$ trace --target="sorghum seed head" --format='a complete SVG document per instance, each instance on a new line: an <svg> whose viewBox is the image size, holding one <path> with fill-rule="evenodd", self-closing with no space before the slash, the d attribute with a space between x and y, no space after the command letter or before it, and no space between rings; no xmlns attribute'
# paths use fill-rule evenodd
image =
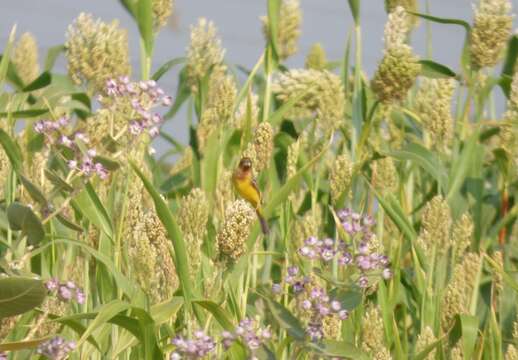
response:
<svg viewBox="0 0 518 360"><path fill-rule="evenodd" d="M38 60L38 48L36 40L31 33L25 32L27 33L22 34L20 38L17 42L14 48L11 60L15 67L18 75L25 85L27 85L38 77L40 70Z"/></svg>
<svg viewBox="0 0 518 360"><path fill-rule="evenodd" d="M400 102L406 98L407 93L413 85L421 69L418 59L413 53L410 47L403 45L399 47L394 47L387 50L372 80L371 85L372 89L375 93L380 101L386 104Z"/></svg>
<svg viewBox="0 0 518 360"><path fill-rule="evenodd" d="M302 20L302 14L300 8L299 0L282 0L281 2L278 19L277 34L278 55L281 60L284 60L298 51L298 41L301 33L300 29ZM269 26L267 17L262 17L261 19L263 23L263 33L267 39L269 36Z"/></svg>
<svg viewBox="0 0 518 360"><path fill-rule="evenodd" d="M129 61L129 56L127 34L125 30L119 28L118 22L116 20L109 24L105 23L100 20L94 20L90 14L81 13L68 28L65 46L67 50L68 68L69 73L73 81L78 84L88 83L96 91L101 92L105 89L106 83L109 79L130 75L131 67Z"/></svg>
<svg viewBox="0 0 518 360"><path fill-rule="evenodd" d="M337 157L334 162L331 168L329 182L330 180L330 188L331 196L332 200L336 202L338 199L344 192L349 190L351 183L352 179L353 165L350 160L349 156L346 154L342 154Z"/></svg>
<svg viewBox="0 0 518 360"><path fill-rule="evenodd" d="M217 35L217 31L213 22L201 17L196 26L191 26L191 33L190 37L191 41L187 51L187 75L189 84L193 93L197 93L199 83L210 70L213 74L224 73L226 68L223 62L225 52L221 45L221 41Z"/></svg>
<svg viewBox="0 0 518 360"><path fill-rule="evenodd" d="M398 186L398 176L397 171L392 158L390 157L386 157L378 160L375 160L372 164L372 171L373 185L380 191L384 193L390 193L396 191Z"/></svg>
<svg viewBox="0 0 518 360"><path fill-rule="evenodd" d="M422 330L421 334L418 335L416 345L416 354L417 354L424 350L425 348L433 343L437 340L431 327L427 326ZM435 349L428 353L428 354L425 359L426 360L431 360L435 359L435 355L436 351Z"/></svg>
<svg viewBox="0 0 518 360"><path fill-rule="evenodd" d="M398 7L402 7L405 11L412 12L418 12L418 0L385 0L385 5L387 13L391 13ZM418 22L418 18L413 15L407 15L407 23L409 27L417 26Z"/></svg>
<svg viewBox="0 0 518 360"><path fill-rule="evenodd" d="M201 118L196 130L198 143L198 148L201 153L203 153L209 139L213 134L221 129L221 123L216 108L210 107L204 110L201 116Z"/></svg>
<svg viewBox="0 0 518 360"><path fill-rule="evenodd" d="M296 69L280 74L272 86L272 91L276 94L276 98L282 102L286 102L294 98L301 98L294 105L288 116L295 118L301 118L316 115L318 125L326 131L331 131L336 129L344 122L345 100L345 96L343 87L339 76L326 70L302 69Z"/></svg>
<svg viewBox="0 0 518 360"><path fill-rule="evenodd" d="M195 187L188 195L181 199L177 218L178 220L178 224L187 243L189 258L190 256L191 276L193 277L197 274L201 260L201 247L204 238L207 232L207 225L209 214L209 210L207 198L203 190Z"/></svg>
<svg viewBox="0 0 518 360"><path fill-rule="evenodd" d="M273 150L273 138L274 136L273 129L270 123L266 122L261 122L257 127L255 131L254 136L253 143L255 151L255 155L254 170L258 173L264 169L267 168L272 156Z"/></svg>
<svg viewBox="0 0 518 360"><path fill-rule="evenodd" d="M482 259L480 255L473 253L466 254L461 263L456 265L454 269L452 278L446 289L442 303L442 317L441 324L444 329L448 329L456 314L469 314L469 309L473 291L476 280L480 267Z"/></svg>
<svg viewBox="0 0 518 360"><path fill-rule="evenodd" d="M249 204L249 203L243 200L237 200L230 204L225 213L225 221L217 236L217 242L220 253L232 261L236 261L245 251L246 241L250 233L250 230L252 223L255 219L255 212Z"/></svg>
<svg viewBox="0 0 518 360"><path fill-rule="evenodd" d="M220 119L220 122L223 123L232 116L237 94L237 90L235 81L233 77L229 75L225 75L224 73L213 73L210 78L207 99L207 103L206 107L214 108Z"/></svg>
<svg viewBox="0 0 518 360"><path fill-rule="evenodd" d="M438 195L426 204L422 216L421 228L419 238L422 246L426 249L431 249L434 243L436 244L437 251L442 252L446 251L451 244L451 240L450 233L452 222L450 208L447 202L442 196Z"/></svg>
<svg viewBox="0 0 518 360"><path fill-rule="evenodd" d="M453 119L451 113L451 101L454 89L454 81L451 79L432 79L424 78L418 91L416 97L416 110L422 120L424 129L428 131L431 139L434 144L441 145L448 144L452 137L453 129Z"/></svg>
<svg viewBox="0 0 518 360"><path fill-rule="evenodd" d="M393 10L389 12L388 19L384 29L384 39L385 51L395 48L407 47L406 46L407 35L409 31L408 21L409 23L409 17L405 9L401 6L396 6Z"/></svg>
<svg viewBox="0 0 518 360"><path fill-rule="evenodd" d="M372 354L376 354L382 352L386 347L384 343L384 333L383 320L380 312L377 307L372 307L367 310L364 316L363 326L362 331L362 349L366 352Z"/></svg>
<svg viewBox="0 0 518 360"><path fill-rule="evenodd" d="M468 250L471 244L471 239L473 234L474 226L471 216L465 212L461 217L454 225L452 231L452 243L455 247L455 251L454 258L459 259L466 250Z"/></svg>
<svg viewBox="0 0 518 360"><path fill-rule="evenodd" d="M152 0L152 7L154 22L154 27L156 32L162 27L166 25L168 20L171 15L173 11L174 5L174 0Z"/></svg>
<svg viewBox="0 0 518 360"><path fill-rule="evenodd" d="M300 152L300 140L298 140L294 142L288 147L287 164L287 179L289 179L295 175L297 171L297 167L298 159Z"/></svg>
<svg viewBox="0 0 518 360"><path fill-rule="evenodd" d="M327 65L327 59L325 51L320 43L317 43L312 45L308 54L305 60L305 69L325 70Z"/></svg>
<svg viewBox="0 0 518 360"><path fill-rule="evenodd" d="M505 354L505 360L518 360L518 349L512 344L510 344L507 349L506 353Z"/></svg>
<svg viewBox="0 0 518 360"><path fill-rule="evenodd" d="M475 11L474 23L470 35L470 47L472 64L477 68L494 66L500 59L512 30L513 17L510 12L512 3L508 0L480 0L478 8Z"/></svg>

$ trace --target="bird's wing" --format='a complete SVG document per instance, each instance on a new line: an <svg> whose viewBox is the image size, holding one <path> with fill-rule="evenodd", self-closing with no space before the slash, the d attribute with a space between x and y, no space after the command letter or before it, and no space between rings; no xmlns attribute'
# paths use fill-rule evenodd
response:
<svg viewBox="0 0 518 360"><path fill-rule="evenodd" d="M257 185L256 179L254 178L252 178L251 183L253 187L259 195L259 199L261 198L261 194Z"/></svg>

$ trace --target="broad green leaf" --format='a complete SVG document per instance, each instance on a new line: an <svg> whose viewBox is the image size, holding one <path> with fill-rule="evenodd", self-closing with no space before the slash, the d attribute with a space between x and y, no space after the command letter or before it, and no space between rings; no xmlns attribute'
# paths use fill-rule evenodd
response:
<svg viewBox="0 0 518 360"><path fill-rule="evenodd" d="M61 214L57 214L56 217L57 220L66 227L72 230L82 233L84 230L82 227L76 224L63 215Z"/></svg>
<svg viewBox="0 0 518 360"><path fill-rule="evenodd" d="M161 66L159 68L152 76L151 78L156 81L157 81L175 66L181 64L185 62L186 58L182 57L178 57L168 61Z"/></svg>
<svg viewBox="0 0 518 360"><path fill-rule="evenodd" d="M226 330L231 332L235 330L235 326L232 322L231 317L225 310L218 305L212 301L204 300L194 300L193 303L202 307L211 313L221 326Z"/></svg>
<svg viewBox="0 0 518 360"><path fill-rule="evenodd" d="M71 201L77 205L77 206L87 219L95 225L107 235L111 239L113 239L113 226L106 210L102 204L89 181L83 190Z"/></svg>
<svg viewBox="0 0 518 360"><path fill-rule="evenodd" d="M307 348L316 353L322 355L332 357L343 357L360 360L364 359L368 360L369 356L359 349L353 344L341 341L329 340L324 340L317 343L308 343Z"/></svg>
<svg viewBox="0 0 518 360"><path fill-rule="evenodd" d="M447 174L437 155L431 152L424 147L416 143L411 143L399 150L395 150L386 154L400 160L408 160L421 167L427 172L436 180L443 191L446 191L447 181Z"/></svg>
<svg viewBox="0 0 518 360"><path fill-rule="evenodd" d="M34 109L30 110L25 110L10 112L9 113L5 112L0 112L0 117L3 118L10 116L14 119L25 119L29 118L38 117L40 116L48 113L48 109Z"/></svg>
<svg viewBox="0 0 518 360"><path fill-rule="evenodd" d="M277 42L278 36L278 27L280 11L281 4L281 0L267 0L268 20L268 31L269 43L274 53L278 55L278 46Z"/></svg>
<svg viewBox="0 0 518 360"><path fill-rule="evenodd" d="M185 66L180 72L178 85L174 102L169 111L164 115L164 119L169 119L173 117L181 107L184 102L188 99L191 94L190 87L187 80L187 69Z"/></svg>
<svg viewBox="0 0 518 360"><path fill-rule="evenodd" d="M154 39L153 28L153 21L152 0L138 0L135 14L136 16L139 30L146 52L147 56L150 57L153 51L153 43Z"/></svg>
<svg viewBox="0 0 518 360"><path fill-rule="evenodd" d="M157 214L165 228L169 238L172 242L175 252L175 264L186 303L188 309L190 309L193 296L193 285L190 279L189 270L189 258L187 254L186 246L181 231L171 213L166 203L150 182L134 163L131 163L132 168L141 180L153 200Z"/></svg>
<svg viewBox="0 0 518 360"><path fill-rule="evenodd" d="M20 171L22 164L22 155L21 151L16 142L11 139L11 138L4 130L0 129L0 142L11 164L16 171Z"/></svg>
<svg viewBox="0 0 518 360"><path fill-rule="evenodd" d="M14 25L11 30L7 43L4 48L4 52L2 58L0 62L0 88L1 88L6 77L8 71L10 60L11 54L11 50L15 40L16 29L16 25Z"/></svg>
<svg viewBox="0 0 518 360"><path fill-rule="evenodd" d="M21 314L31 310L36 307L41 305L47 294L43 281L36 279L24 277L9 277L5 278L0 278L0 319L3 318Z"/></svg>
<svg viewBox="0 0 518 360"><path fill-rule="evenodd" d="M280 327L284 329L292 338L298 341L304 341L306 335L301 323L292 313L279 303L267 298L262 296L266 303L268 308Z"/></svg>
<svg viewBox="0 0 518 360"><path fill-rule="evenodd" d="M359 26L360 18L360 0L348 0L349 5L351 13L351 14L356 25L357 26Z"/></svg>
<svg viewBox="0 0 518 360"><path fill-rule="evenodd" d="M503 68L502 68L500 85L503 91L507 98L509 98L511 90L511 85L512 79L515 69L518 56L518 35L515 34L509 39L506 56Z"/></svg>
<svg viewBox="0 0 518 360"><path fill-rule="evenodd" d="M92 322L88 326L83 334L77 343L77 347L81 346L93 332L113 318L120 313L127 310L132 306L119 300L114 300L111 302L103 305L98 309L97 314Z"/></svg>
<svg viewBox="0 0 518 360"><path fill-rule="evenodd" d="M59 55L63 52L65 52L66 49L64 45L58 45L56 46L50 47L47 53L47 56L45 60L44 69L45 71L49 71L53 68L56 61Z"/></svg>
<svg viewBox="0 0 518 360"><path fill-rule="evenodd" d="M427 346L417 354L415 355L414 360L424 360L428 358L428 354L429 354L438 347L438 346L442 341L442 339L440 339L428 344L427 345Z"/></svg>
<svg viewBox="0 0 518 360"><path fill-rule="evenodd" d="M454 78L458 75L455 72L446 66L431 60L420 60L419 62L421 65L421 75L430 78Z"/></svg>
<svg viewBox="0 0 518 360"><path fill-rule="evenodd" d="M47 86L51 83L52 76L49 72L45 71L37 78L27 85L21 90L24 92L29 92L33 91L38 90Z"/></svg>
<svg viewBox="0 0 518 360"><path fill-rule="evenodd" d="M151 315L157 325L160 325L167 322L171 320L183 305L183 298L175 296L171 300L161 303L153 305L150 310Z"/></svg>
<svg viewBox="0 0 518 360"><path fill-rule="evenodd" d="M59 191L63 190L64 191L71 192L75 189L57 174L53 170L45 169L44 172L45 176L58 190Z"/></svg>
<svg viewBox="0 0 518 360"><path fill-rule="evenodd" d="M476 316L466 315L459 315L461 324L462 334L462 344L463 350L462 354L466 359L470 359L475 349L475 346L477 342L478 332L478 328L479 320Z"/></svg>
<svg viewBox="0 0 518 360"><path fill-rule="evenodd" d="M16 231L22 231L23 234L27 236L28 244L35 245L41 242L45 236L45 232L42 224L39 219L34 213L31 208L18 202L13 202L7 209L7 215L10 228Z"/></svg>
<svg viewBox="0 0 518 360"><path fill-rule="evenodd" d="M17 351L36 348L42 343L53 337L51 336L47 336L45 337L32 340L13 342L0 343L0 351L5 351L3 352L12 351Z"/></svg>
<svg viewBox="0 0 518 360"><path fill-rule="evenodd" d="M470 137L458 157L454 161L450 175L448 188L447 199L450 200L462 186L471 166L476 159L476 157L482 155L480 151L475 151L478 144L479 135L479 131L477 129Z"/></svg>
<svg viewBox="0 0 518 360"><path fill-rule="evenodd" d="M49 203L48 202L45 196L41 190L27 178L23 175L19 174L20 181L27 191L33 200L39 203L40 205L45 206Z"/></svg>

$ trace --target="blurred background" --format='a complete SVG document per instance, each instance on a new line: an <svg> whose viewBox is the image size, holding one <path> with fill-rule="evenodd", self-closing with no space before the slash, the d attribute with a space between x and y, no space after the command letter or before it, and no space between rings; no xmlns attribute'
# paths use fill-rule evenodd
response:
<svg viewBox="0 0 518 360"><path fill-rule="evenodd" d="M239 64L251 69L260 56L264 43L259 16L266 14L266 0L176 0L174 14L169 25L160 32L156 44L152 72L165 62L173 58L184 56L189 40L190 25L195 23L199 17L205 17L215 22L226 51L226 60L231 64ZM41 62L48 48L63 43L66 29L80 12L89 12L105 21L119 19L122 26L129 32L131 60L136 77L139 70L139 48L138 31L135 24L117 0L2 0L0 10L0 47L4 47L12 24L18 24L18 34L28 31L34 33L39 45ZM320 42L326 51L329 60L338 60L343 56L347 36L352 30L353 23L346 0L301 0L303 15L302 33L298 53L287 61L288 67L303 67L305 56L313 43ZM361 12L363 47L363 64L368 76L372 75L382 55L382 42L383 28L387 18L383 0L363 0ZM464 36L463 30L458 26L430 24L432 32L432 59L457 70ZM473 15L471 0L430 0L430 13L435 16L464 19L471 22ZM185 111L180 111L173 120L166 123L164 130L186 144L188 131ZM420 20L420 26L412 33L412 44L415 50L422 58L426 58L426 22ZM178 67L160 80L160 85L173 96L176 88ZM499 92L496 99L498 112L504 109L503 96ZM66 73L66 62L62 56L55 69ZM512 0L514 13L518 13L518 0ZM421 1L421 11L424 11L424 1ZM162 147L159 141L158 150Z"/></svg>

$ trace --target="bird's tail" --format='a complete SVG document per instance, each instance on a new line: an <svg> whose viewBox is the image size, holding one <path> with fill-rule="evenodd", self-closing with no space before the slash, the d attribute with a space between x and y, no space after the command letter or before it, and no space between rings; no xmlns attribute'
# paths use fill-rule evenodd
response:
<svg viewBox="0 0 518 360"><path fill-rule="evenodd" d="M269 229L268 224L266 220L262 214L259 208L257 208L256 211L258 218L260 222L261 228L264 235L266 235L269 233Z"/></svg>

